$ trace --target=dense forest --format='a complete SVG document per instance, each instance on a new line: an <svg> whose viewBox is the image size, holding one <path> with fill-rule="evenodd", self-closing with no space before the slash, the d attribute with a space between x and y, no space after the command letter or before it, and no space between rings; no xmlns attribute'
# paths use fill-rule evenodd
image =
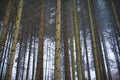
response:
<svg viewBox="0 0 120 80"><path fill-rule="evenodd" d="M120 0L0 0L0 80L120 80Z"/></svg>

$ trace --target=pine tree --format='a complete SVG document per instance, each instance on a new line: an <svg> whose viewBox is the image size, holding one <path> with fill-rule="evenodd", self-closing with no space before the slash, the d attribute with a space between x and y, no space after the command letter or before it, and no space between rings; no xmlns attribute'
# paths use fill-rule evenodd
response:
<svg viewBox="0 0 120 80"><path fill-rule="evenodd" d="M117 13L114 5L113 0L109 0L111 1L111 4L113 12L116 22L118 30L119 35L120 37L120 23L119 22Z"/></svg>
<svg viewBox="0 0 120 80"><path fill-rule="evenodd" d="M30 64L31 58L30 58L32 54L31 55L32 49L32 38L33 32L32 25L30 30L30 34L29 38L30 36L29 41L29 51L28 60L27 69L26 80L29 80L29 76Z"/></svg>
<svg viewBox="0 0 120 80"><path fill-rule="evenodd" d="M18 34L20 23L21 17L23 6L24 0L20 0L18 9L15 23L15 27L14 34L12 42L12 46L10 55L10 59L8 64L8 68L6 74L6 79L4 80L10 80L11 78L13 65L14 61L15 51L17 42Z"/></svg>
<svg viewBox="0 0 120 80"><path fill-rule="evenodd" d="M73 8L72 10L73 6L72 5L73 1L71 0L70 5L71 12L70 13L70 30L71 36L70 40L71 44L71 61L72 65L71 63L72 67L72 80L75 80L75 63L74 59L75 61L74 52L74 29L73 25L74 27L73 22Z"/></svg>
<svg viewBox="0 0 120 80"><path fill-rule="evenodd" d="M67 3L65 1L63 7L64 7L63 12L63 29L62 27L63 31L63 35L64 45L64 58L65 72L65 80L70 80L70 65L69 62L70 64L69 59L68 44L68 33L67 20L67 16L65 12L67 10L66 7Z"/></svg>
<svg viewBox="0 0 120 80"><path fill-rule="evenodd" d="M61 0L57 0L57 4L56 15L56 28L55 41L55 65L54 76L54 80L60 80L60 39L61 25L61 9L60 11L61 7Z"/></svg>
<svg viewBox="0 0 120 80"><path fill-rule="evenodd" d="M81 46L80 39L80 34L79 30L78 21L77 8L77 0L74 0L74 22L75 26L74 24L75 33L75 37L76 51L76 56L77 66L77 70L78 80L82 80L83 79L82 70L82 58L81 49L80 44Z"/></svg>
<svg viewBox="0 0 120 80"><path fill-rule="evenodd" d="M43 50L44 36L44 21L45 17L44 19L45 15L45 0L42 0L41 4L41 8L40 15L41 13L40 20L40 24L39 37L39 47L38 52L37 63L36 76L36 80L41 80L39 79L43 80Z"/></svg>
<svg viewBox="0 0 120 80"><path fill-rule="evenodd" d="M94 27L92 17L91 11L90 0L87 0L88 4L88 12L90 25L90 29L91 39L93 54L94 62L95 66L96 78L97 80L101 80L101 77L99 64L97 52L97 48L96 44L95 40L96 42L95 38Z"/></svg>
<svg viewBox="0 0 120 80"><path fill-rule="evenodd" d="M9 1L6 12L5 17L3 23L3 27L2 31L0 35L0 54L2 50L2 46L6 36L7 30L9 24L9 20L12 7L12 0L9 0Z"/></svg>

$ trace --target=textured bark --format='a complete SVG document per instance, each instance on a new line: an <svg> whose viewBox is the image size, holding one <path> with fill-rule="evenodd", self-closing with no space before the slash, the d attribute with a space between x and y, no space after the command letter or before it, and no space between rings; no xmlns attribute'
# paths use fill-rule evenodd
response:
<svg viewBox="0 0 120 80"><path fill-rule="evenodd" d="M55 41L55 65L54 76L54 80L60 80L60 39L61 25L61 11L60 13L61 5L61 0L57 0L57 4L56 15L56 28Z"/></svg>
<svg viewBox="0 0 120 80"><path fill-rule="evenodd" d="M76 51L76 56L77 66L77 70L78 80L82 80L83 79L82 70L82 58L81 49L80 44L81 46L80 39L80 34L79 30L78 21L77 8L77 0L74 0L74 20L75 24L74 22L75 26L74 24L75 32L75 37Z"/></svg>
<svg viewBox="0 0 120 80"><path fill-rule="evenodd" d="M74 54L74 35L73 30L71 25L71 54L72 66L72 79L75 80L75 62L74 59L75 61Z"/></svg>
<svg viewBox="0 0 120 80"><path fill-rule="evenodd" d="M12 71L14 60L15 53L17 41L19 28L20 24L21 17L23 6L24 0L20 0L18 9L15 23L15 28L13 38L11 51L10 55L10 59L8 65L8 67L6 75L6 79L4 80L10 80L11 79Z"/></svg>
<svg viewBox="0 0 120 80"><path fill-rule="evenodd" d="M88 4L88 12L90 25L90 28L91 40L92 45L93 55L95 67L96 78L97 80L101 80L101 77L99 64L97 52L96 40L95 39L94 27L92 17L91 11L90 0L87 0Z"/></svg>
<svg viewBox="0 0 120 80"><path fill-rule="evenodd" d="M2 31L0 35L0 52L1 54L2 46L6 36L7 30L9 24L10 12L12 8L12 0L9 0L9 1L6 12L5 17L3 23L3 27Z"/></svg>
<svg viewBox="0 0 120 80"><path fill-rule="evenodd" d="M64 5L63 13L64 11L63 18L63 29L62 27L63 31L63 35L64 45L64 60L65 64L64 62L65 68L65 80L71 80L70 77L70 66L69 62L70 64L69 59L68 45L68 33L67 20L67 15L65 13L66 9L67 11L66 6L67 4L64 3L63 7Z"/></svg>
<svg viewBox="0 0 120 80"><path fill-rule="evenodd" d="M43 80L43 50L44 36L44 24L45 10L45 0L42 0L41 5L42 8L41 9L40 15L41 13L40 20L40 28L39 32L40 30L39 37L39 47L38 52L37 63L36 76L36 80L41 80L39 79Z"/></svg>

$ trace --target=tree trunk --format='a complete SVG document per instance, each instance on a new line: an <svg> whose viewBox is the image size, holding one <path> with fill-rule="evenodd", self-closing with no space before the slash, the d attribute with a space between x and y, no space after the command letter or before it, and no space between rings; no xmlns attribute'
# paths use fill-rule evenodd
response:
<svg viewBox="0 0 120 80"><path fill-rule="evenodd" d="M23 6L24 0L20 0L18 9L16 19L15 25L15 29L13 38L11 51L10 58L8 65L8 67L6 75L6 79L4 80L10 80L11 79L12 71L14 60L15 53L17 41L19 28L20 24L21 17Z"/></svg>
<svg viewBox="0 0 120 80"><path fill-rule="evenodd" d="M22 55L21 57L21 54L22 46L22 42L23 42L21 38L20 42L20 46L18 56L17 63L16 76L16 80L19 80L20 76L19 78L20 70L20 69L21 63L20 65Z"/></svg>
<svg viewBox="0 0 120 80"><path fill-rule="evenodd" d="M9 49L11 45L11 43L10 45L11 41L12 37L11 39L13 31L12 30L13 27L10 26L10 28L8 32L7 33L8 39L6 36L6 39L4 43L4 47L1 52L2 52L1 58L2 62L0 64L0 72L1 70L0 75L0 79L2 79L4 71L5 71L4 68L6 65L6 61L5 63L6 59L7 58L8 58L9 53Z"/></svg>
<svg viewBox="0 0 120 80"><path fill-rule="evenodd" d="M36 52L36 44L35 39L36 41L36 37L35 34L36 36L35 28L33 33L34 35L34 42L33 40L34 44L33 55L33 59L32 72L32 80L35 80L35 60L36 56L35 58Z"/></svg>
<svg viewBox="0 0 120 80"><path fill-rule="evenodd" d="M72 13L73 9L72 11L73 6L72 5L73 1L71 0L70 5L71 9L70 7L71 10L70 15L70 29L71 33L70 31L71 35L70 41L71 43L71 58L72 72L72 80L75 80L75 64L74 51L74 29L73 25L74 27L73 22L73 11Z"/></svg>
<svg viewBox="0 0 120 80"><path fill-rule="evenodd" d="M89 60L87 47L86 36L86 31L87 33L86 28L87 28L85 24L85 18L82 19L83 27L83 32L84 42L85 52L87 65L87 70L88 80L91 80L90 72L89 65ZM82 16L84 16L83 14Z"/></svg>
<svg viewBox="0 0 120 80"><path fill-rule="evenodd" d="M90 26L91 40L92 45L93 55L95 67L96 78L97 80L101 80L100 68L98 59L97 50L96 42L94 41L96 41L95 38L94 28L93 24L92 15L91 11L90 0L86 1L88 2L88 12L89 18Z"/></svg>
<svg viewBox="0 0 120 80"><path fill-rule="evenodd" d="M57 0L57 4L56 15L56 30L55 43L55 65L54 76L54 80L60 80L60 39L61 25L61 0Z"/></svg>
<svg viewBox="0 0 120 80"><path fill-rule="evenodd" d="M77 8L77 0L74 0L74 20L75 24L74 22L75 26L74 24L75 32L75 37L76 51L76 56L77 66L77 70L78 80L82 80L83 79L82 70L82 58L81 49L80 44L81 46L80 39L80 34L79 30L78 21Z"/></svg>
<svg viewBox="0 0 120 80"><path fill-rule="evenodd" d="M7 5L7 9L3 23L3 27L2 31L0 35L0 52L1 54L2 46L6 36L7 30L9 24L10 12L12 8L12 0L9 0L8 7Z"/></svg>
<svg viewBox="0 0 120 80"><path fill-rule="evenodd" d="M26 37L24 41L23 52L23 63L22 70L22 74L21 79L24 80L24 76L25 66L25 61L27 49L27 43L28 35L23 36Z"/></svg>
<svg viewBox="0 0 120 80"><path fill-rule="evenodd" d="M68 45L68 33L67 20L67 16L65 12L67 10L66 7L67 4L64 2L63 8L64 6L63 13L63 29L62 27L63 31L63 35L64 45L64 58L65 72L65 80L71 80L70 77L70 66L69 62L70 64L69 59Z"/></svg>
<svg viewBox="0 0 120 80"><path fill-rule="evenodd" d="M94 12L95 9L93 0L92 0L91 4L92 2L91 9L93 15L93 19L94 23L93 24L95 27L95 37L97 45L96 43L97 47L97 49L99 57L99 61L101 68L100 67L101 73L101 79L103 80L107 80L107 75L105 67L105 63L103 54L101 42L100 35L98 27L99 27L98 23L98 19L97 19L95 11Z"/></svg>
<svg viewBox="0 0 120 80"><path fill-rule="evenodd" d="M28 58L27 69L26 80L29 80L29 74L30 66L31 58L32 52L31 54L32 50L32 38L33 32L32 27L30 31L30 35L29 38L30 36L29 41L29 53Z"/></svg>
<svg viewBox="0 0 120 80"><path fill-rule="evenodd" d="M110 0L111 2L113 12L116 22L118 29L118 33L120 37L120 24L118 19L118 15L117 15L113 1L114 0Z"/></svg>
<svg viewBox="0 0 120 80"><path fill-rule="evenodd" d="M40 21L40 28L39 32L40 30L39 37L39 48L38 52L37 63L36 76L36 80L41 80L39 79L43 80L43 50L44 36L44 21L45 17L44 19L45 15L45 0L42 0L41 5L42 9L41 7L41 11L40 14L41 12Z"/></svg>

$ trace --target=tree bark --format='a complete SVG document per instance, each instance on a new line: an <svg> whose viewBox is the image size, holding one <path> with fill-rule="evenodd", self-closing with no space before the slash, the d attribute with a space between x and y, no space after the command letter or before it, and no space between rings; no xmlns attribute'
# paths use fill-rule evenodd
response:
<svg viewBox="0 0 120 80"><path fill-rule="evenodd" d="M73 11L72 13L73 9L72 11L73 6L72 5L73 1L71 0L70 5L71 9L70 7L71 10L70 15L70 29L71 33L70 31L71 35L70 41L71 43L71 61L72 65L71 63L72 67L72 80L75 80L75 64L74 51L74 29L73 25L74 27L73 22Z"/></svg>
<svg viewBox="0 0 120 80"><path fill-rule="evenodd" d="M83 80L82 67L82 58L81 49L80 44L81 46L80 39L80 34L79 30L78 21L77 8L77 0L74 0L74 22L75 26L74 24L75 32L75 37L76 51L76 56L77 66L77 70L78 80Z"/></svg>
<svg viewBox="0 0 120 80"><path fill-rule="evenodd" d="M2 31L0 35L0 54L2 50L2 46L6 36L7 30L9 24L10 12L12 8L12 0L9 0L9 1L6 12L5 17L3 23L3 27Z"/></svg>
<svg viewBox="0 0 120 80"><path fill-rule="evenodd" d="M64 4L63 7L64 5L63 14L63 29L62 27L63 31L63 35L64 45L64 59L65 73L65 80L71 80L70 77L70 66L69 62L70 64L69 59L68 45L68 31L67 20L67 16L65 12L67 10L66 7L67 4L65 2Z"/></svg>
<svg viewBox="0 0 120 80"><path fill-rule="evenodd" d="M55 41L55 63L54 76L54 80L60 80L60 39L61 25L61 0L57 0L57 4L56 15L56 28Z"/></svg>
<svg viewBox="0 0 120 80"><path fill-rule="evenodd" d="M24 0L20 0L18 9L15 23L15 29L13 38L11 51L10 58L8 65L8 67L6 75L6 79L4 80L10 80L11 79L12 71L14 60L15 53L17 41L19 28L20 24L21 17L23 6Z"/></svg>
<svg viewBox="0 0 120 80"><path fill-rule="evenodd" d="M36 76L36 80L41 80L39 79L43 80L43 50L44 36L44 21L45 17L44 19L45 15L45 0L42 0L41 5L42 9L41 7L41 11L40 14L41 12L40 21L40 28L39 32L40 30L39 37L39 47L38 52L37 63Z"/></svg>

